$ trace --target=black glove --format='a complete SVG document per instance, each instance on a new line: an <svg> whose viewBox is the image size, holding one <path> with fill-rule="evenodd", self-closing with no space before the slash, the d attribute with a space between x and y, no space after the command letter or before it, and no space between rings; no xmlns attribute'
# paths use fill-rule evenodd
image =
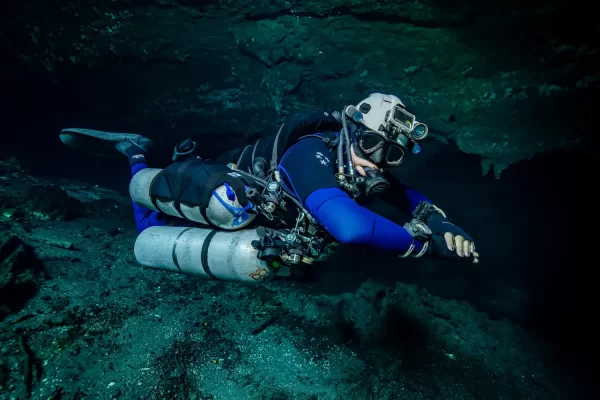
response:
<svg viewBox="0 0 600 400"><path fill-rule="evenodd" d="M443 259L456 260L474 260L474 243L472 237L461 228L451 223L447 218L436 212L427 218L427 226L431 229L432 233L430 244L432 254ZM467 242L468 253L464 251L465 242ZM462 248L457 253L457 242Z"/></svg>

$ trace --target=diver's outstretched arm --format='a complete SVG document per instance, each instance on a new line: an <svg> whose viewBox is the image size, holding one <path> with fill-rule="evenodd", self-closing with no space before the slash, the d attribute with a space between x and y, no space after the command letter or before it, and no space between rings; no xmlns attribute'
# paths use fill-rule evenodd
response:
<svg viewBox="0 0 600 400"><path fill-rule="evenodd" d="M450 222L446 215L440 208L436 207L432 201L420 192L404 184L395 176L388 171L385 178L390 182L390 187L381 197L382 200L393 206L409 212L415 217L423 221L432 230L431 243L431 251L437 256L444 259L462 260L466 259L471 260L476 263L479 262L479 254L475 250L475 245L472 237L468 234L460 227ZM426 212L420 212L426 209L430 210ZM418 206L420 211L415 212ZM433 207L427 205L421 203L427 203Z"/></svg>
<svg viewBox="0 0 600 400"><path fill-rule="evenodd" d="M431 204L434 204L429 198L420 192L401 182L400 179L387 170L385 176L386 180L390 183L390 187L380 195L380 199L396 208L408 213L412 214L420 202L424 201Z"/></svg>
<svg viewBox="0 0 600 400"><path fill-rule="evenodd" d="M317 189L308 196L305 202L305 206L312 216L323 225L328 232L339 242L358 245L365 245L402 254L420 254L424 246L423 242L413 238L411 234L403 227L359 205L345 192L338 188L329 188Z"/></svg>

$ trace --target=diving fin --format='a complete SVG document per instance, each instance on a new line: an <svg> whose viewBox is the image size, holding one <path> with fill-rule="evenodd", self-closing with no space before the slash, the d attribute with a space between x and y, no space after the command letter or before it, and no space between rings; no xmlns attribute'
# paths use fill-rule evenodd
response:
<svg viewBox="0 0 600 400"><path fill-rule="evenodd" d="M60 139L64 144L76 150L104 157L117 157L117 151L125 155L125 150L131 146L135 146L147 153L152 146L152 141L139 134L129 133L118 133L78 128L61 129Z"/></svg>

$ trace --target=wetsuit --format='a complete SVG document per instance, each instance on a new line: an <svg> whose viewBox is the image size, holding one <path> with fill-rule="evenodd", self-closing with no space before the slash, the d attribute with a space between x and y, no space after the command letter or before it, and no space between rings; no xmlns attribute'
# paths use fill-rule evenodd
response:
<svg viewBox="0 0 600 400"><path fill-rule="evenodd" d="M338 186L334 177L336 166L334 154L320 138L308 137L293 144L282 156L279 165L282 180L290 192L294 193L313 217L340 243L369 246L404 254L413 243L415 245L414 254L422 250L423 243L414 239L405 228L379 215L360 205ZM383 201L393 202L395 207L401 207L410 212L422 201L432 202L418 192L404 185L392 176L386 176L391 184L390 190L381 197ZM150 226L161 226L166 224L166 218L162 213L145 209L134 202L135 221L139 233ZM131 167L133 176L148 165L139 162ZM235 159L228 160L220 158L223 162L235 162Z"/></svg>

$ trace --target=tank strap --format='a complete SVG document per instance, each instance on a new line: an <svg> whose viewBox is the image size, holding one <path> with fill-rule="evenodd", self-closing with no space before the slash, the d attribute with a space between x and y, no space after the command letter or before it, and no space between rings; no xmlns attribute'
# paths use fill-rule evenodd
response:
<svg viewBox="0 0 600 400"><path fill-rule="evenodd" d="M213 238L218 231L213 229L206 237L202 246L201 255L201 263L203 268L205 272L211 279L215 280L220 281L211 271L208 263L208 249Z"/></svg>
<svg viewBox="0 0 600 400"><path fill-rule="evenodd" d="M225 182L233 189L236 194L241 193L245 190L245 186L251 186L251 183L240 174L227 169L223 171L212 175L209 179L205 185L203 189L202 200L204 205L208 206L210 199L213 194L213 190L220 184ZM228 175L236 179L224 179L225 175ZM238 196L238 202L240 197Z"/></svg>
<svg viewBox="0 0 600 400"><path fill-rule="evenodd" d="M213 190L228 171L225 170L218 173L213 173L209 178L205 184L203 188L203 192L201 198L202 204L208 206Z"/></svg>
<svg viewBox="0 0 600 400"><path fill-rule="evenodd" d="M203 218L205 220L207 225L213 227L213 228L217 228L209 219L206 212L207 208L208 207L200 207L199 205L198 210Z"/></svg>
<svg viewBox="0 0 600 400"><path fill-rule="evenodd" d="M177 246L182 235L191 229L193 229L193 226L189 228L185 229L179 233L175 240L172 251L172 259L174 264L178 269L179 271L183 273L182 269L180 267L176 253Z"/></svg>
<svg viewBox="0 0 600 400"><path fill-rule="evenodd" d="M204 206L199 206L198 209L203 218L210 227L217 228L208 218L207 211L211 196L214 188L224 175L226 171L220 173L216 173L212 175L204 186L201 198L201 201Z"/></svg>
<svg viewBox="0 0 600 400"><path fill-rule="evenodd" d="M181 204L179 200L182 190L182 183L186 169L188 169L191 163L187 163L183 162L179 167L176 173L176 177L173 189L174 199L174 206L178 213L181 218L185 218L181 210Z"/></svg>

